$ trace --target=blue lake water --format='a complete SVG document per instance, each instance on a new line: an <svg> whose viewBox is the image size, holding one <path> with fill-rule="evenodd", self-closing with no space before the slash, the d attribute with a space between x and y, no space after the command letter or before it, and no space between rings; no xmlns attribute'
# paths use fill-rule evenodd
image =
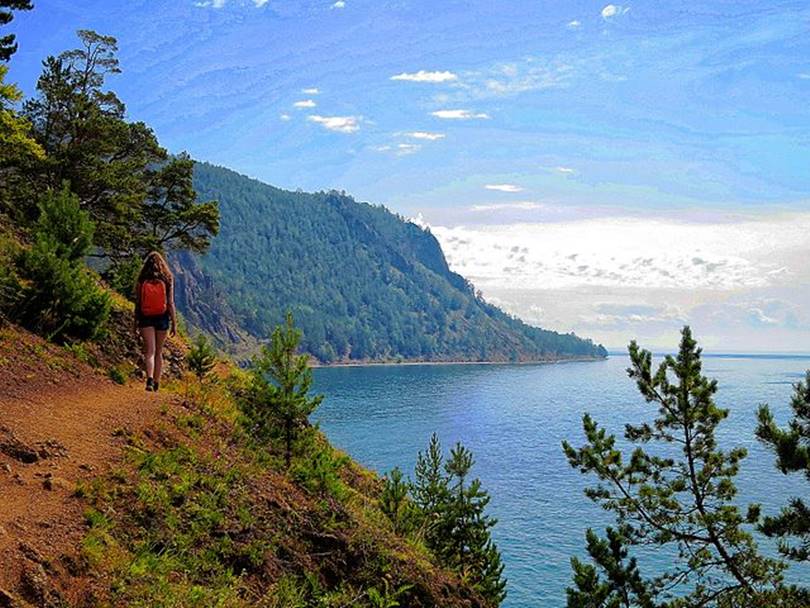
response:
<svg viewBox="0 0 810 608"><path fill-rule="evenodd" d="M584 554L584 531L590 526L600 530L613 519L582 495L589 479L569 467L559 445L564 438L576 445L582 445L581 416L586 411L610 431L621 435L625 423L652 419L656 411L639 396L633 382L626 377L627 357L614 355L605 361L541 365L439 365L324 368L316 370L315 389L327 397L314 417L333 443L381 474L396 466L411 475L417 452L424 449L432 432L438 432L446 451L459 440L475 453L475 473L492 496L490 512L500 520L493 533L504 558L509 593L505 608L565 606L565 587L571 582L570 556ZM729 418L720 425L720 446L742 445L750 450L738 482L741 502L754 501L762 503L767 514L775 511L792 495L808 496L808 484L799 476L784 476L775 471L773 456L753 436L758 404L769 402L781 425L789 418L792 387L810 366L810 357L706 357L703 372L719 380L718 404L731 410ZM790 579L807 578L808 572L792 568ZM655 569L655 558L644 565Z"/></svg>

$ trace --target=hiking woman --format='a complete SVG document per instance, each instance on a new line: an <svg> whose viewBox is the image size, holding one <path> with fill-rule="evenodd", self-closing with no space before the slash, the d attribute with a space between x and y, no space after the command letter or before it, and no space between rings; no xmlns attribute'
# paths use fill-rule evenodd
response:
<svg viewBox="0 0 810 608"><path fill-rule="evenodd" d="M174 303L173 278L170 268L160 253L153 251L147 255L138 277L135 293L135 324L143 339L143 349L147 376L146 391L158 391L162 368L162 350L168 329L173 337L176 333L176 315Z"/></svg>

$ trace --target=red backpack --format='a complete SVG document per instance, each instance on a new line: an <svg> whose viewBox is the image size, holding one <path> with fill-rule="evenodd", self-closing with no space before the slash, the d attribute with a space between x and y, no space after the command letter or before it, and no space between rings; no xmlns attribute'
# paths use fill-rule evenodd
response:
<svg viewBox="0 0 810 608"><path fill-rule="evenodd" d="M167 310L167 297L166 286L163 280L156 279L144 280L141 286L140 301L140 308L142 316L156 316L163 315Z"/></svg>

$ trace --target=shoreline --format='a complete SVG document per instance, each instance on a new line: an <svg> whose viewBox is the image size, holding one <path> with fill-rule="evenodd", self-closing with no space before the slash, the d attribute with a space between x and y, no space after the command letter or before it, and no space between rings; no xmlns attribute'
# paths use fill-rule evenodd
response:
<svg viewBox="0 0 810 608"><path fill-rule="evenodd" d="M611 355L604 357L576 357L552 359L521 361L481 361L459 360L406 360L398 361L390 360L326 363L311 363L309 367L318 369L329 368L374 367L419 366L439 366L462 365L515 365L524 366L558 364L582 362L591 362L606 361Z"/></svg>

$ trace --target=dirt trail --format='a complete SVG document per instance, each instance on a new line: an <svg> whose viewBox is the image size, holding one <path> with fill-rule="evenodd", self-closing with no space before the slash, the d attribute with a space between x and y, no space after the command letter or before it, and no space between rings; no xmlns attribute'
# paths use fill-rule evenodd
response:
<svg viewBox="0 0 810 608"><path fill-rule="evenodd" d="M41 355L32 361L18 343L12 359L0 357L0 448L0 498L0 606L3 590L18 589L28 566L43 567L45 571L70 568L68 556L74 554L85 531L82 501L73 496L78 482L104 473L121 461L126 441L124 431L137 431L154 421L161 407L173 398L169 393L146 393L140 385L119 386L76 361L54 358L51 352L36 343L32 346Z"/></svg>

